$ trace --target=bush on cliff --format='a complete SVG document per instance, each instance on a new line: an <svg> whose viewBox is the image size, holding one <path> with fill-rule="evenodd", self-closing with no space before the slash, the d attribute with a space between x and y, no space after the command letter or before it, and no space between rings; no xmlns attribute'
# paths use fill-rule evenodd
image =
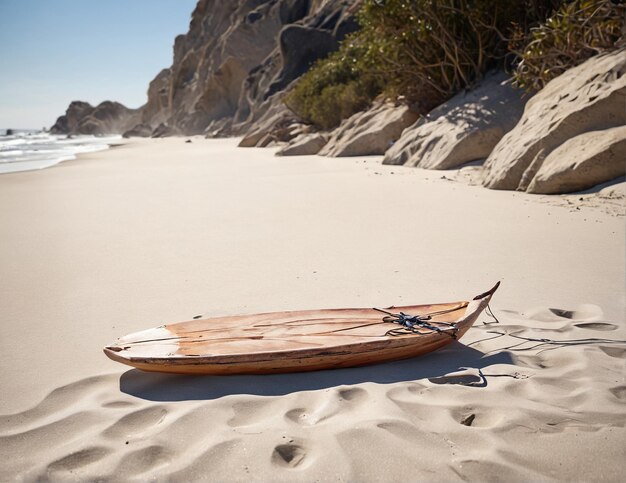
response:
<svg viewBox="0 0 626 483"><path fill-rule="evenodd" d="M499 0L388 0L384 1L364 0L358 14L360 29L344 41L339 51L318 63L303 76L286 99L287 105L302 118L323 128L334 127L344 118L363 108L382 90L389 96L403 96L421 112L427 112L452 96L460 90L477 82L488 69L504 62L507 51L508 36L516 29L527 31L530 25L545 17L559 4L560 0L518 0L506 2Z"/></svg>
<svg viewBox="0 0 626 483"><path fill-rule="evenodd" d="M626 30L626 5L608 0L577 0L563 5L558 11L538 27L532 29L527 33L518 28L511 43L511 49L519 53L520 61L514 73L517 85L531 90L538 90L544 87L547 82L596 54L616 49L621 37L623 44Z"/></svg>
<svg viewBox="0 0 626 483"><path fill-rule="evenodd" d="M342 120L367 107L373 98L382 91L382 85L379 79L365 69L362 62L364 54L361 39L357 36L353 36L344 41L339 51L333 53L325 59L318 61L305 75L301 77L294 89L286 96L285 102L288 107L304 120L324 129L329 129L338 125Z"/></svg>
<svg viewBox="0 0 626 483"><path fill-rule="evenodd" d="M429 111L463 89L477 82L490 68L502 65L508 52L507 41L510 34L517 29L524 31L539 20L544 18L559 4L559 0L513 0L505 2L501 0L419 0L415 1L389 0L380 8L377 2L365 2L360 12L359 20L362 27L361 34L367 49L364 61L371 71L386 79L388 92L404 96L417 103L421 111Z"/></svg>

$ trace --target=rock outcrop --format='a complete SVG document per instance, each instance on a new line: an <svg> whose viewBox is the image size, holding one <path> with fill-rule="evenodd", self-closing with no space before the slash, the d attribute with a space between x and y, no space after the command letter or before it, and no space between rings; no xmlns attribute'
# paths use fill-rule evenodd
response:
<svg viewBox="0 0 626 483"><path fill-rule="evenodd" d="M271 141L275 140L274 131L278 128L293 124L297 122L297 118L287 108L282 102L277 102L272 104L261 118L257 120L247 132L238 145L240 147L266 147Z"/></svg>
<svg viewBox="0 0 626 483"><path fill-rule="evenodd" d="M60 116L50 130L51 134L68 134L75 131L81 119L94 110L92 106L86 102L76 101L71 102L64 115Z"/></svg>
<svg viewBox="0 0 626 483"><path fill-rule="evenodd" d="M310 134L302 134L293 139L289 144L277 152L276 155L283 156L312 155L317 154L325 146L328 141L328 135L321 133L312 133Z"/></svg>
<svg viewBox="0 0 626 483"><path fill-rule="evenodd" d="M229 134L245 134L245 139L240 146L261 146L268 141L268 135L275 125L293 123L298 121L297 117L283 105L282 96L290 89L294 80L307 71L316 60L324 57L337 48L340 40L357 28L351 8L351 2L344 0L332 0L324 2L314 1L310 2L306 15L294 24L286 26L279 33L277 46L261 64L252 70L244 82L238 108L231 122L226 121ZM250 143L255 138L262 144ZM220 129L213 132L219 133Z"/></svg>
<svg viewBox="0 0 626 483"><path fill-rule="evenodd" d="M131 129L124 132L123 135L124 138L137 137L150 137L153 131L150 125L144 124L138 124Z"/></svg>
<svg viewBox="0 0 626 483"><path fill-rule="evenodd" d="M624 132L618 128L626 125L626 48L592 58L555 79L527 102L521 91L512 88L504 73L489 74L474 90L459 94L421 118L407 106L377 101L368 110L355 114L330 133L313 133L282 103L282 97L291 89L295 80L309 69L313 63L338 48L340 40L356 29L354 1L346 0L198 0L188 32L175 38L173 64L160 72L149 85L147 103L137 110L107 100L95 107L83 102L73 102L50 130L54 133L75 134L105 134L122 133L126 136L161 136L203 134L212 137L242 135L240 147L271 146L288 143L276 154L285 155L317 154L329 156L352 156L384 154L384 163L434 169L456 168L472 161L483 160L482 183L488 188L547 193L581 190L623 174Z"/></svg>
<svg viewBox="0 0 626 483"><path fill-rule="evenodd" d="M144 125L154 127L166 122L170 111L170 92L171 70L168 68L161 71L150 83L148 89L148 98L147 102L141 109L141 123Z"/></svg>
<svg viewBox="0 0 626 483"><path fill-rule="evenodd" d="M549 194L581 191L610 180L626 175L626 125L600 131L593 131L584 133L566 141L546 156L526 190L531 193L538 193Z"/></svg>
<svg viewBox="0 0 626 483"><path fill-rule="evenodd" d="M199 0L192 16L188 32L175 38L172 66L162 70L149 85L147 103L141 108L137 118L122 128L113 123L106 124L107 129L116 128L120 134L139 124L150 126L153 130L161 125L170 127L171 131L186 135L205 133L210 136L243 135L251 128L258 130L260 125L264 125L265 132L252 136L260 141L274 128L273 123L293 122L296 118L282 106L281 96L294 80L307 71L313 62L337 49L341 39L357 28L351 0L234 0L226 2L214 0ZM88 113L81 111L77 102L71 105L72 118L59 119L53 130L57 132L101 131L96 121L82 121Z"/></svg>
<svg viewBox="0 0 626 483"><path fill-rule="evenodd" d="M539 174L543 162L558 163L555 159L560 153L572 151L566 149L552 153L564 143L584 133L626 125L626 48L611 53L595 56L551 81L527 103L521 120L509 133L504 136L486 160L484 184L487 188L513 190L533 186L533 189L539 189L540 184L533 184L534 173ZM609 179L597 179L597 183ZM556 183L553 177L552 186Z"/></svg>
<svg viewBox="0 0 626 483"><path fill-rule="evenodd" d="M314 0L234 0L230 2L217 2L213 0L200 0L192 15L189 32L175 39L173 66L158 75L150 87L143 122L154 125L163 121L185 134L197 134L205 132L210 135L245 134L253 124L256 129L280 103L280 94L290 83L307 70L314 61L339 47L337 42L357 26L348 10L350 2L343 0L326 1Z"/></svg>
<svg viewBox="0 0 626 483"><path fill-rule="evenodd" d="M181 134L177 128L170 126L164 123L163 122L152 131L151 137L156 138L175 136Z"/></svg>
<svg viewBox="0 0 626 483"><path fill-rule="evenodd" d="M317 154L334 157L384 154L386 150L396 142L405 128L415 122L418 115L410 110L408 106L385 102L376 102L370 109L355 114L342 122L339 127L332 131L327 144Z"/></svg>
<svg viewBox="0 0 626 483"><path fill-rule="evenodd" d="M512 87L506 74L502 72L487 76L473 91L460 93L425 116L404 131L399 139L385 154L383 164L400 165L430 169L446 169L455 168L469 162L486 158L504 135L513 128L522 115L526 100L521 91Z"/></svg>
<svg viewBox="0 0 626 483"><path fill-rule="evenodd" d="M136 124L140 118L140 111L135 109L130 109L117 102L105 101L95 107L87 103L79 101L75 101L70 104L65 115L59 117L50 130L54 134L118 134L126 131Z"/></svg>

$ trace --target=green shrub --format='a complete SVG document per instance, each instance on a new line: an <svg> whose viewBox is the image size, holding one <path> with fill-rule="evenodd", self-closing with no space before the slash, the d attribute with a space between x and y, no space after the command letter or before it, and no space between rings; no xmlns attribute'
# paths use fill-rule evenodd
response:
<svg viewBox="0 0 626 483"><path fill-rule="evenodd" d="M375 77L363 69L361 61L363 54L357 38L354 42L348 39L342 44L341 49L323 60L319 61L300 79L295 87L285 98L286 105L304 120L325 129L329 129L338 125L342 120L367 107L373 98L381 92L382 87Z"/></svg>
<svg viewBox="0 0 626 483"><path fill-rule="evenodd" d="M382 8L372 1L365 2L359 13L359 21L362 26L361 34L367 47L365 62L372 71L387 79L387 91L405 96L410 100L416 102L421 111L429 111L461 90L470 86L480 80L486 71L505 62L508 39L513 31L525 31L534 23L545 18L561 2L557 0L387 0Z"/></svg>
<svg viewBox="0 0 626 483"><path fill-rule="evenodd" d="M286 104L303 119L326 129L336 126L341 120L366 107L376 95L383 92L390 97L403 96L419 112L426 113L458 92L480 80L486 71L505 62L509 37L513 31L526 32L531 25L546 18L551 11L560 4L560 0L390 0L383 1L364 0L357 15L361 28L342 43L339 51L316 63L310 71L303 75L296 86L286 98Z"/></svg>
<svg viewBox="0 0 626 483"><path fill-rule="evenodd" d="M520 30L517 31L511 44L511 49L518 52L520 60L514 74L516 84L529 90L540 90L548 82L570 68L580 64L590 57L599 53L616 49L616 44L625 31L626 8L623 4L605 0L577 0L563 5L559 10L542 24L526 33Z"/></svg>

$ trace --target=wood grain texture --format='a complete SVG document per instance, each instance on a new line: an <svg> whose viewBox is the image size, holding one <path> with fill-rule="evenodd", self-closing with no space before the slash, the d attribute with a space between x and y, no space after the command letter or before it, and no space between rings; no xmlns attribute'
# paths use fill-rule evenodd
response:
<svg viewBox="0 0 626 483"><path fill-rule="evenodd" d="M105 355L114 360L147 371L193 374L255 374L306 371L357 366L412 357L432 352L454 341L450 334L423 329L420 334L410 333L397 336L387 335L387 331L400 326L382 320L383 314L370 308L355 309L332 309L282 312L212 318L175 323L134 333L121 338L104 349ZM463 302L395 307L388 310L415 315L425 315L443 311L446 313L432 316L432 325L443 323L455 323L457 328L456 339L461 339L487 305L497 286L469 302Z"/></svg>

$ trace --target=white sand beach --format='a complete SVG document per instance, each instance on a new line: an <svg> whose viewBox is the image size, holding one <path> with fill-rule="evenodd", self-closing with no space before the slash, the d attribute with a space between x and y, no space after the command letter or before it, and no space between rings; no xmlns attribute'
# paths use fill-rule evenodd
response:
<svg viewBox="0 0 626 483"><path fill-rule="evenodd" d="M0 317L3 333L0 343L0 480L105 481L621 481L626 467L626 342L626 321L624 184L585 194L550 196L490 190L453 180L464 176L456 171L429 171L381 165L382 156L333 159L315 156L274 157L274 149L236 148L237 139L174 138L137 140L46 169L0 175ZM490 288L497 280L503 283L490 304L500 324L484 314L462 340L422 358L352 369L266 376L193 377L143 373L106 359L102 347L127 333L193 317L299 309L387 306L465 300ZM493 331L549 340L611 339L574 345L534 345Z"/></svg>

